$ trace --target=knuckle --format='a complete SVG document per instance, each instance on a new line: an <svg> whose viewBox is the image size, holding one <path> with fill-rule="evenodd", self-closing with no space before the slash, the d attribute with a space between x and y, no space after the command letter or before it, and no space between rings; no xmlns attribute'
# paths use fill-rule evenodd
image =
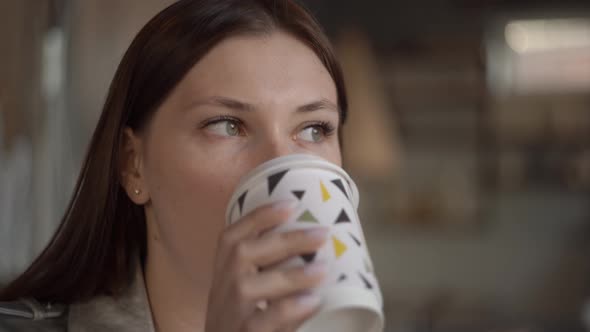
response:
<svg viewBox="0 0 590 332"><path fill-rule="evenodd" d="M297 252L301 247L301 238L297 232L280 232L278 239L281 250L284 254L289 256L297 254Z"/></svg>
<svg viewBox="0 0 590 332"><path fill-rule="evenodd" d="M296 308L295 308L294 304L290 301L282 301L278 306L276 310L276 315L278 319L282 322L285 322L290 320L292 313L294 313Z"/></svg>
<svg viewBox="0 0 590 332"><path fill-rule="evenodd" d="M280 270L274 273L274 283L282 288L288 288L289 290L293 287L296 280L292 277L288 271L284 271Z"/></svg>
<svg viewBox="0 0 590 332"><path fill-rule="evenodd" d="M235 298L238 302L246 302L250 300L250 296L249 287L246 281L242 280L241 280L236 283L234 292Z"/></svg>
<svg viewBox="0 0 590 332"><path fill-rule="evenodd" d="M285 280L285 284L290 286L293 291L296 291L306 289L316 285L315 280L306 275L301 269L295 269L284 273L283 279Z"/></svg>
<svg viewBox="0 0 590 332"><path fill-rule="evenodd" d="M233 257L236 262L241 262L239 263L246 262L249 258L249 247L246 243L242 242L235 245L233 251Z"/></svg>
<svg viewBox="0 0 590 332"><path fill-rule="evenodd" d="M297 239L297 233L290 231L292 232L282 232L278 233L279 238L281 241L286 243L294 240Z"/></svg>

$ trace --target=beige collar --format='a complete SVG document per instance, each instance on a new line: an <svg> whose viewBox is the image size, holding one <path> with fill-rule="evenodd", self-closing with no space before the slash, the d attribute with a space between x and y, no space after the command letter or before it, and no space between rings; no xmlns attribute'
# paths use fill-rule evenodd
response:
<svg viewBox="0 0 590 332"><path fill-rule="evenodd" d="M129 332L155 332L153 321L147 295L142 268L138 266L134 282L122 296L116 298L107 296L103 296L97 297L86 303L72 304L69 309L68 327L68 331L77 332L88 332L93 331L108 332L112 331Z"/></svg>

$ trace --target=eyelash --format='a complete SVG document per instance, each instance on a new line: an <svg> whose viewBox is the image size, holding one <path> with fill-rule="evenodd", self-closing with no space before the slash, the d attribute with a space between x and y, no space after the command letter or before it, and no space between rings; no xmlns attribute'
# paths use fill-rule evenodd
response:
<svg viewBox="0 0 590 332"><path fill-rule="evenodd" d="M312 127L317 127L321 129L325 137L329 137L335 133L335 128L331 123L324 121L320 121L318 122L309 124L309 125L304 128L305 129Z"/></svg>
<svg viewBox="0 0 590 332"><path fill-rule="evenodd" d="M331 136L335 133L336 129L334 125L329 122L325 121L319 121L317 122L312 122L307 124L303 129L307 129L311 127L318 127L323 133L326 138ZM201 125L201 129L202 129L215 124L226 121L229 121L234 123L241 127L244 125L241 120L230 116L220 116L213 118L206 121Z"/></svg>

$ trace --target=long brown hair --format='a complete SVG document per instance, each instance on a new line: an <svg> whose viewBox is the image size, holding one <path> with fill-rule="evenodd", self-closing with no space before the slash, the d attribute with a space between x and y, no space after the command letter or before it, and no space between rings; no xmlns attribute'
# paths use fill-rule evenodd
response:
<svg viewBox="0 0 590 332"><path fill-rule="evenodd" d="M73 194L60 225L50 243L25 272L0 292L0 300L14 300L25 297L67 304L100 295L115 295L127 287L133 278L134 264L138 257L143 261L146 254L146 228L143 207L135 205L127 196L120 183L120 148L125 127L141 130L155 111L184 76L207 52L223 39L236 34L263 34L278 29L288 32L306 44L316 53L331 75L336 85L342 124L346 117L347 103L342 74L326 36L311 14L301 5L292 0L181 0L159 13L138 34L125 54L115 74L100 118L94 133Z"/></svg>

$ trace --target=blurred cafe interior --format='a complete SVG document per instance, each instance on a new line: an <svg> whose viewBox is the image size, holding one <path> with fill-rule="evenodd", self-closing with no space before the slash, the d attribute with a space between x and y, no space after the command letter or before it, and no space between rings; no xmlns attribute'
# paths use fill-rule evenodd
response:
<svg viewBox="0 0 590 332"><path fill-rule="evenodd" d="M308 0L303 2L316 14L330 36L345 71L351 111L344 133L345 167L357 181L361 192L360 215L384 295L387 332L549 332L590 331L590 1L498 0ZM18 274L45 247L65 208L116 66L134 35L149 18L172 2L168 0L0 0L0 286Z"/></svg>

